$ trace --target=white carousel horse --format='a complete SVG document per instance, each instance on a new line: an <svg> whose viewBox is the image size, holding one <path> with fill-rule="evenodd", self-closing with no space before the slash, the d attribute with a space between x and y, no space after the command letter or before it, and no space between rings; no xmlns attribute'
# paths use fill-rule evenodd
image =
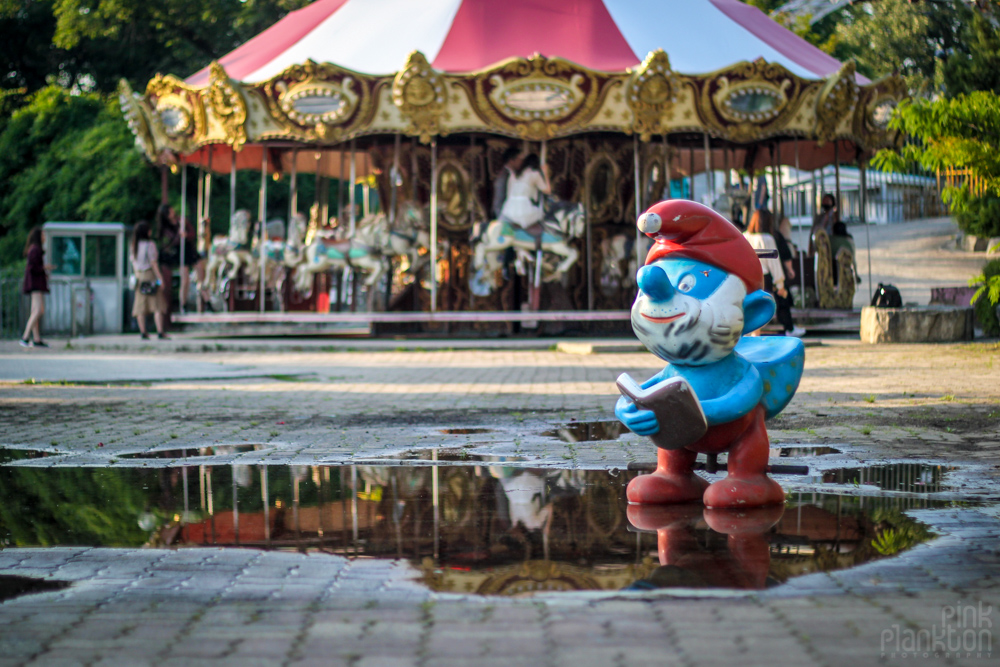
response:
<svg viewBox="0 0 1000 667"><path fill-rule="evenodd" d="M394 227L389 224L388 217L383 213L369 215L358 222L355 233L351 239L338 239L331 230L319 230L304 252L305 258L303 263L297 266L295 277L296 291L306 293L312 288L313 274L347 267L356 268L367 275L363 283L369 287L377 284L385 270L383 258L400 255L410 256L411 267L415 265L420 247L428 243L428 233L420 227L421 218L419 209L407 206Z"/></svg>
<svg viewBox="0 0 1000 667"><path fill-rule="evenodd" d="M500 220L493 220L483 228L480 222L473 230L473 264L475 280L483 282L492 289L496 287L494 276L501 266L500 255L510 247L518 251L519 262L525 259L533 260L536 248L536 239L516 225ZM583 204L557 201L546 197L543 201L545 216L542 221L543 229L541 248L543 252L556 255L559 259L558 264L543 276L543 282L558 281L577 260L579 254L570 242L584 233L585 215Z"/></svg>
<svg viewBox="0 0 1000 667"><path fill-rule="evenodd" d="M304 261L305 239L308 227L308 221L305 215L300 212L296 212L293 216L289 224L286 240L283 251L283 264L289 268L294 268Z"/></svg>
<svg viewBox="0 0 1000 667"><path fill-rule="evenodd" d="M209 293L214 296L218 292L223 279L234 280L242 267L253 261L249 237L251 217L249 211L242 209L235 212L231 220L228 236L217 236L213 237L206 268L206 277Z"/></svg>

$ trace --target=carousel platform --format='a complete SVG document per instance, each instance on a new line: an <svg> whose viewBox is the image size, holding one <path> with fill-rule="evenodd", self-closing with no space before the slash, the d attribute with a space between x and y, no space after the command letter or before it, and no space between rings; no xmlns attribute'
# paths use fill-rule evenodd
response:
<svg viewBox="0 0 1000 667"><path fill-rule="evenodd" d="M328 313L293 312L264 312L190 313L172 315L172 326L186 333L209 336L214 335L241 337L272 336L326 336L365 337L396 333L415 334L457 334L463 331L474 333L470 328L480 327L481 334L516 322L523 330L547 323L551 324L628 327L629 311L623 310L602 311L549 311L527 312L482 311L396 312L350 312ZM858 334L860 330L860 312L852 310L792 309L795 322L816 334ZM767 329L779 329L773 322Z"/></svg>
<svg viewBox="0 0 1000 667"><path fill-rule="evenodd" d="M172 324L186 332L199 332L246 336L277 335L330 335L365 336L394 332L393 328L402 328L404 333L448 333L451 327L483 326L488 328L517 323L526 329L541 323L619 323L627 327L629 311L551 311L529 312L475 311L440 311L435 313L427 312L349 312L327 313L291 312L284 313L272 312L187 313L172 315Z"/></svg>

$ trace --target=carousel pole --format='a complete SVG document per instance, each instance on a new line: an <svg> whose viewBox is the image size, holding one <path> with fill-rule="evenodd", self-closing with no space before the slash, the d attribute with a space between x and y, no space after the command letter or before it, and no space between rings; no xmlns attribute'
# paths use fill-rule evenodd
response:
<svg viewBox="0 0 1000 667"><path fill-rule="evenodd" d="M438 234L437 185L437 142L436 137L431 140L431 171L430 194L430 267L431 293L430 312L437 312L437 238Z"/></svg>
<svg viewBox="0 0 1000 667"><path fill-rule="evenodd" d="M775 213L779 221L784 215L784 203L783 176L781 166L781 147L779 142L777 146L774 170L775 189L776 199Z"/></svg>
<svg viewBox="0 0 1000 667"><path fill-rule="evenodd" d="M638 135L633 134L633 151L634 173L635 218L637 220L642 213L640 195L641 191L640 186L640 160L638 144ZM642 233L636 225L636 232L635 247L637 266L642 266L643 263L641 254L641 241Z"/></svg>
<svg viewBox="0 0 1000 667"><path fill-rule="evenodd" d="M356 167L356 140L352 138L350 142L349 188L348 209L349 222L348 233L348 238L353 239L356 229L356 207L355 200L357 172ZM350 309L353 313L356 309L355 287L356 277L352 267L346 266L343 271L344 281L344 299L346 300L349 289L351 297Z"/></svg>
<svg viewBox="0 0 1000 667"><path fill-rule="evenodd" d="M356 171L356 146L355 139L351 139L350 146L350 163L349 167L350 171L349 196L349 236L353 238L355 232L356 226L355 195Z"/></svg>
<svg viewBox="0 0 1000 667"><path fill-rule="evenodd" d="M298 149L293 149L292 154L292 160L290 178L289 216L288 225L292 225L292 219L297 212L298 208L297 177L297 157ZM286 229L286 240L287 238L287 227Z"/></svg>
<svg viewBox="0 0 1000 667"><path fill-rule="evenodd" d="M689 152L689 171L690 191L689 196L691 201L696 201L694 180L695 170L695 149L692 147Z"/></svg>
<svg viewBox="0 0 1000 667"><path fill-rule="evenodd" d="M710 140L707 132L703 134L703 140L705 157L706 189L706 194L708 194L712 203L714 203L716 191L714 179L714 174L712 171L712 160Z"/></svg>
<svg viewBox="0 0 1000 667"><path fill-rule="evenodd" d="M258 252L260 265L259 284L257 292L261 314L265 312L265 299L266 251L266 221L267 177L268 159L266 146L263 146L262 155L261 180L259 198L259 223L260 227Z"/></svg>
<svg viewBox="0 0 1000 667"><path fill-rule="evenodd" d="M536 249L536 261L531 294L530 297L530 309L537 312L540 308L540 302L543 254L540 241ZM543 140L541 143L541 165L544 174L547 163L547 141Z"/></svg>
<svg viewBox="0 0 1000 667"><path fill-rule="evenodd" d="M325 153L318 151L314 154L315 160L314 183L314 203L317 208L317 228L324 226L328 220L324 214L324 207L329 205L324 203L324 199L322 195L323 178L322 173L322 159ZM340 214L339 187L338 188L338 198L337 207L338 219Z"/></svg>
<svg viewBox="0 0 1000 667"><path fill-rule="evenodd" d="M401 135L397 133L394 139L394 154L392 171L390 175L390 190L391 198L389 216L390 225L395 225L396 219L397 200L399 183L400 169Z"/></svg>
<svg viewBox="0 0 1000 667"><path fill-rule="evenodd" d="M866 161L862 155L859 160L860 194L860 218L865 227L866 235L868 273L869 301L873 296L872 280L871 257L870 232L866 214L867 184Z"/></svg>
<svg viewBox="0 0 1000 667"><path fill-rule="evenodd" d="M231 154L231 161L230 165L231 169L230 176L230 203L229 208L230 224L235 213L236 207L236 183L237 177L236 156L236 152L234 149Z"/></svg>
<svg viewBox="0 0 1000 667"><path fill-rule="evenodd" d="M731 170L730 151L723 148L723 158L724 162L723 167L725 174L725 193L728 194L731 192Z"/></svg>
<svg viewBox="0 0 1000 667"><path fill-rule="evenodd" d="M592 229L590 210L590 196L589 183L585 173L583 181L584 220L585 224L586 242L586 252L587 298L588 310L594 310L593 274L592 265L593 250ZM584 163L586 166L586 147L584 150Z"/></svg>
<svg viewBox="0 0 1000 667"><path fill-rule="evenodd" d="M800 296L802 302L804 308L806 303L805 296L804 258L804 254L801 247L797 251L799 262ZM798 139L796 136L795 143L795 157L796 179L797 183L801 179L800 158ZM797 213L802 213L797 206Z"/></svg>
<svg viewBox="0 0 1000 667"><path fill-rule="evenodd" d="M667 135L663 133L662 139L664 158L664 172L666 196L661 198L666 199L670 199L672 196L672 187L671 183L672 179L671 162L670 150Z"/></svg>
<svg viewBox="0 0 1000 667"><path fill-rule="evenodd" d="M839 214L841 203L841 191L840 168L839 145L839 141L835 141L834 144L835 172L835 182L836 202L836 206Z"/></svg>
<svg viewBox="0 0 1000 667"><path fill-rule="evenodd" d="M187 185L187 178L186 165L181 163L181 191L180 214L180 228L184 230L186 235L186 207ZM181 266L184 267L184 248L185 244L182 238L180 252L180 256ZM184 314L183 294L180 308L180 312ZM198 309L200 312L201 306L200 295L199 293Z"/></svg>

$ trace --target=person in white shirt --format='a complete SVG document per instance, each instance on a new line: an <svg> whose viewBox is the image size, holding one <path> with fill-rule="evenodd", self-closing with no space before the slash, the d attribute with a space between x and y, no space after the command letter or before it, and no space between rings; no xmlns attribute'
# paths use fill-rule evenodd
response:
<svg viewBox="0 0 1000 667"><path fill-rule="evenodd" d="M163 278L159 265L159 257L156 245L150 238L150 227L147 222L141 221L134 227L130 251L130 259L136 280L132 314L136 318L142 339L148 339L146 324L147 314L153 314L159 339L168 338L164 330L167 307L163 283Z"/></svg>
<svg viewBox="0 0 1000 667"><path fill-rule="evenodd" d="M784 330L785 335L800 337L805 334L805 330L794 325L791 313L791 300L785 285L785 273L780 258L760 258L765 282L764 289L774 296L777 307L776 315ZM743 235L755 250L778 250L778 246L773 234L773 216L768 209L758 209L754 213Z"/></svg>
<svg viewBox="0 0 1000 667"><path fill-rule="evenodd" d="M528 231L534 236L541 237L541 228L532 229L541 221L544 215L540 200L540 194L549 194L551 190L548 177L548 166L541 167L538 154L529 154L523 158L519 167L509 177L505 199L501 211L500 218L517 225Z"/></svg>

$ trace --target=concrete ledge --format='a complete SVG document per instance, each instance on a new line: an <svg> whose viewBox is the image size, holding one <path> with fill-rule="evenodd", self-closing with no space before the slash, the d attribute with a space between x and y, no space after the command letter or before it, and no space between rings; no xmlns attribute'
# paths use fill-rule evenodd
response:
<svg viewBox="0 0 1000 667"><path fill-rule="evenodd" d="M862 309L860 335L862 341L868 343L899 343L944 342L971 340L974 334L974 314L972 308L966 307L933 305L921 307L887 308L866 307Z"/></svg>

